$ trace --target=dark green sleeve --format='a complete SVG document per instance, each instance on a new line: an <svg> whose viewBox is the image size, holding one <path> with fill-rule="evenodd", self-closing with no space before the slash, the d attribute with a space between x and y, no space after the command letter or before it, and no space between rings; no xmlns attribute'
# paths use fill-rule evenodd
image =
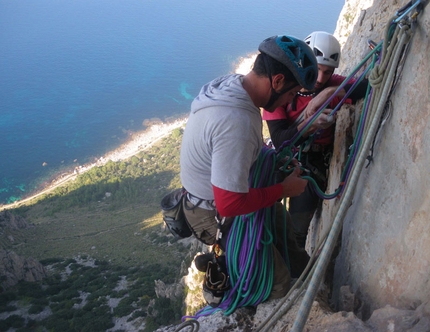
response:
<svg viewBox="0 0 430 332"><path fill-rule="evenodd" d="M350 100L351 98L354 104L358 99L364 98L365 95L367 90L368 85L368 81L367 79L363 79L354 89L349 96ZM344 87L345 91L348 92L350 88L351 88L353 84L346 84Z"/></svg>

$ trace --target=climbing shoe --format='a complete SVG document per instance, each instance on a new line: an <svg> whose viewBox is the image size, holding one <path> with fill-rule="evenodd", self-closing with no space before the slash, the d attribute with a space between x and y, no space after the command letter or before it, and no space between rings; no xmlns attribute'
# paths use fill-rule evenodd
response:
<svg viewBox="0 0 430 332"><path fill-rule="evenodd" d="M207 264L207 268L204 279L203 286L203 296L209 306L214 307L218 307L222 300L226 291L230 288L229 281L229 277L224 268L220 264L209 261Z"/></svg>
<svg viewBox="0 0 430 332"><path fill-rule="evenodd" d="M207 271L207 267L209 262L214 260L214 255L211 251L211 253L202 254L195 257L194 262L197 269L198 270L201 272L205 272Z"/></svg>
<svg viewBox="0 0 430 332"><path fill-rule="evenodd" d="M201 272L205 272L207 271L207 267L209 262L215 262L219 263L224 271L226 268L225 255L220 256L216 258L213 252L209 252L211 253L202 254L196 257L195 256L194 262L197 269Z"/></svg>

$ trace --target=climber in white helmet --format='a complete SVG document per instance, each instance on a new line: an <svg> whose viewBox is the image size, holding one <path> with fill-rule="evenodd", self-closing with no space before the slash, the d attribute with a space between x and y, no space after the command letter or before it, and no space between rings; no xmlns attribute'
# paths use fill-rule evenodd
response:
<svg viewBox="0 0 430 332"><path fill-rule="evenodd" d="M339 42L333 35L323 31L316 31L307 36L304 40L310 47L316 57L318 65L318 74L315 86L312 90L301 89L292 101L278 108L273 112L263 111L263 120L266 120L274 147L278 149L284 142L289 140L301 129L308 124L305 120L313 115L336 90L345 79L345 77L333 73L338 66L341 56L341 50ZM327 171L334 141L334 116L328 116L331 111L339 102L356 80L352 79L338 94L301 137L297 144L301 144L312 134L318 130L318 136L313 142L308 152L302 154L301 161L304 167L311 170L310 174L317 182L320 188L325 191L327 183ZM310 222L321 201L309 183L304 193L299 196L290 198L289 208L297 241L300 246L304 247ZM345 102L352 103L364 97L367 86L367 80L363 80L351 93Z"/></svg>

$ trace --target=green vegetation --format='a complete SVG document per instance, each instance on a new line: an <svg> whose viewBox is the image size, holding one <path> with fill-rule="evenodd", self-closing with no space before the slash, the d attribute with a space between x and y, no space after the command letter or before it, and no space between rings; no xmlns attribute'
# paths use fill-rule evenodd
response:
<svg viewBox="0 0 430 332"><path fill-rule="evenodd" d="M26 328L34 330L44 328L57 331L104 331L114 326L113 317L121 317L130 315L132 319L146 316L149 303L148 298L155 298L154 287L154 280L167 276L172 279L178 272L178 270L165 268L158 264L151 264L136 268L118 267L114 269L104 262L99 262L99 264L91 267L76 263L69 263L68 268L70 274L65 279L61 276L64 272L66 267L63 263L57 263L49 267L53 271L50 277L39 283L21 282L15 287L0 294L0 302L4 311L7 303L13 300L25 307L29 305L28 314L38 314L48 309L53 313L46 318L38 321L26 319L14 313L15 308L8 309L12 313L9 317L0 321L0 330L5 331L9 328ZM160 317L155 317L154 321L160 324L170 324L180 319L181 305L160 299L161 303L155 302L155 308L162 308ZM107 304L109 299L116 299L117 295L119 301L112 311ZM125 280L128 288L122 292L116 290L121 280Z"/></svg>
<svg viewBox="0 0 430 332"><path fill-rule="evenodd" d="M68 183L10 212L23 217L35 227L17 230L8 230L0 234L0 248L12 250L22 257L33 257L49 268L49 277L39 283L20 283L15 287L0 293L0 312L11 313L6 319L0 320L0 332L13 328L24 331L104 331L113 327L114 318L128 316L130 320L142 317L146 319L146 331L152 331L161 325L178 323L182 314L183 300L155 299L154 281L159 279L168 284L179 280L180 263L187 257L188 249L181 245L167 245L175 242L168 232L161 232L162 219L159 202L166 193L180 186L179 173L179 154L183 128L178 128L172 132L171 136L162 140L150 149L121 162L110 162L79 175L75 181ZM48 311L53 313L42 319L30 319L29 315L36 316ZM16 315L17 308L25 308L26 318ZM112 309L108 302L115 298L118 302ZM127 285L126 289L119 288L120 281L125 281ZM95 266L81 263L95 259Z"/></svg>

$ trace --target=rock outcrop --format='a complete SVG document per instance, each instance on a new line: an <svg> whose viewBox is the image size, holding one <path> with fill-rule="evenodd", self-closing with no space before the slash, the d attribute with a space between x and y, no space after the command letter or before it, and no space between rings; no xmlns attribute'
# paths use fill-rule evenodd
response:
<svg viewBox="0 0 430 332"><path fill-rule="evenodd" d="M31 282L40 280L46 276L46 272L41 263L32 258L22 258L13 251L0 249L0 284L4 290L13 286L21 280ZM9 242L13 243L16 242L12 233L18 230L22 230L31 227L23 217L13 214L6 210L1 212L0 213L0 235L4 236Z"/></svg>
<svg viewBox="0 0 430 332"><path fill-rule="evenodd" d="M180 283L170 284L166 285L162 280L156 280L154 281L155 285L155 291L157 298L162 297L172 299L179 299L182 297L184 290L184 285L182 281L178 282Z"/></svg>
<svg viewBox="0 0 430 332"><path fill-rule="evenodd" d="M41 263L36 260L32 258L22 258L12 251L0 250L0 276L1 286L6 289L15 285L20 281L26 281L31 282L38 281L42 279L47 276L46 270Z"/></svg>
<svg viewBox="0 0 430 332"><path fill-rule="evenodd" d="M2 232L6 229L15 229L13 230L26 228L29 226L26 220L22 217L11 213L7 210L0 212L0 231Z"/></svg>

